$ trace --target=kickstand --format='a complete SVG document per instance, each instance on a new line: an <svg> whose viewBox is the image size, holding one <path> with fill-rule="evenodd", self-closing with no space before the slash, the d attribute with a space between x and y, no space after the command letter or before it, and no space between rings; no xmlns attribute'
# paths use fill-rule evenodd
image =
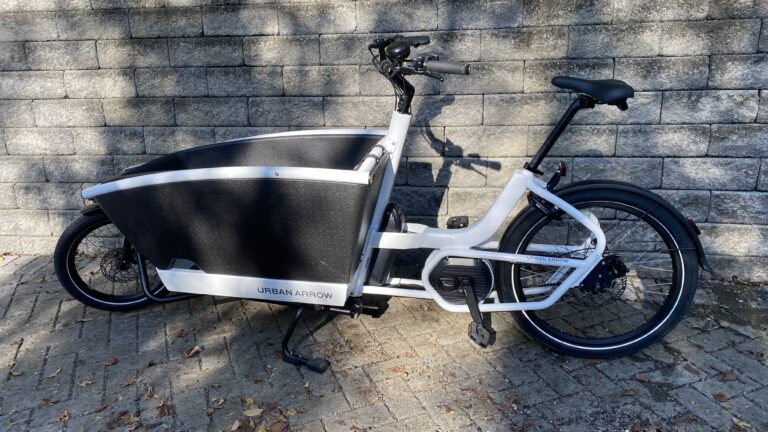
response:
<svg viewBox="0 0 768 432"><path fill-rule="evenodd" d="M470 324L468 334L471 340L481 347L484 348L494 344L496 339L496 332L492 326L490 313L481 313L476 299L472 280L468 278L462 278L459 283L459 288L464 293L466 300L473 322Z"/></svg>
<svg viewBox="0 0 768 432"><path fill-rule="evenodd" d="M289 342L304 312L304 306L299 306L282 341L282 345L283 361L296 366L300 366L305 365L308 370L318 373L323 373L329 368L330 364L326 358L313 358L305 356L290 349Z"/></svg>

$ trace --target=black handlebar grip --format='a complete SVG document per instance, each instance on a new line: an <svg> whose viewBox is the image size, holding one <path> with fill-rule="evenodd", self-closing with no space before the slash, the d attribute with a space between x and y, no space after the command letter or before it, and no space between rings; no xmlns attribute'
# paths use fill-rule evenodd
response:
<svg viewBox="0 0 768 432"><path fill-rule="evenodd" d="M425 62L424 67L427 71L432 72L450 74L469 75L470 71L470 65L468 64L455 62L434 60L430 60Z"/></svg>

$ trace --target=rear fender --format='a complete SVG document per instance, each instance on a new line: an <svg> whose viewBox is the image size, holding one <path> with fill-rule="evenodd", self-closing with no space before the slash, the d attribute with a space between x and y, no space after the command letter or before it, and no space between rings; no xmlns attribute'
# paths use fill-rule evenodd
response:
<svg viewBox="0 0 768 432"><path fill-rule="evenodd" d="M103 213L103 210L95 203L91 203L80 209L80 214L84 216L91 216L98 213Z"/></svg>
<svg viewBox="0 0 768 432"><path fill-rule="evenodd" d="M710 273L715 273L708 263L699 236L700 233L694 223L685 216L661 196L646 189L624 182L609 180L592 180L573 183L565 186L556 190L555 194L564 199L568 194L598 187L606 189L612 189L630 192L641 195L657 203L671 213L685 228L696 249L698 262L702 269Z"/></svg>

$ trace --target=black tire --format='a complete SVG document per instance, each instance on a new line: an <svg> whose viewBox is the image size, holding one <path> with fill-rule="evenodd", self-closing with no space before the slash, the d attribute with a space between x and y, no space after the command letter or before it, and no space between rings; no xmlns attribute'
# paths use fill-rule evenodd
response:
<svg viewBox="0 0 768 432"><path fill-rule="evenodd" d="M109 281L113 286L112 293L100 291L94 287L96 278L103 276L96 271L87 272L82 263L90 258L90 264L96 264L100 258L100 268L104 268L105 253L110 253L110 246L95 246L102 247L107 251L99 256L95 253L92 257L83 258L84 254L80 248L83 241L91 234L100 229L111 226L114 233L119 233L105 214L101 210L85 215L81 215L68 226L59 239L54 252L54 269L61 284L75 299L91 307L111 311L123 311L136 309L152 302L143 292L139 284L135 261L123 270L115 270L129 275L129 280L119 282L131 288L129 293L114 294L116 284L114 280ZM162 289L162 285L156 283L153 292ZM105 243L118 241L107 237ZM92 280L92 285L87 284L83 279ZM137 275L134 282L133 274Z"/></svg>
<svg viewBox="0 0 768 432"><path fill-rule="evenodd" d="M638 351L661 339L683 318L693 299L698 281L698 265L695 247L685 227L673 213L658 202L630 189L602 188L598 185L587 190L563 191L559 196L574 207L589 210L590 214L599 219L609 241L603 256L618 255L625 269L609 275L612 284L607 289L585 281L578 287L571 288L551 307L537 311L513 312L514 318L527 335L556 351L572 356L595 358L609 358L627 355ZM567 214L559 213L560 220L530 206L509 225L500 243L500 251L524 254L531 243L544 243L539 240L566 235L566 245L575 230L569 223ZM534 295L545 297L549 293L536 293L532 286L553 285L560 279L551 280L557 269L544 271L541 266L529 266L522 264L500 263L498 267L501 299L510 302L537 300ZM638 327L623 333L624 321L620 314L627 311L630 322L639 322ZM574 256L575 251L564 254L549 254L549 256ZM646 240L639 237L645 233L655 236ZM645 309L654 306L659 309L652 314ZM586 244L575 240L582 237L574 236L574 244ZM614 303L600 303L603 297ZM581 328L576 325L577 321L586 323ZM525 288L531 283L527 298ZM602 216L595 216L599 208Z"/></svg>

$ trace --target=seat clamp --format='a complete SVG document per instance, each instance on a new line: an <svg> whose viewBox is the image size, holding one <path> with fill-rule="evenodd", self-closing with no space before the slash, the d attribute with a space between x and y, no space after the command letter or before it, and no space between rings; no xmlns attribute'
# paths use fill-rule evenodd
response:
<svg viewBox="0 0 768 432"><path fill-rule="evenodd" d="M596 100L590 96L585 94L579 94L580 108L594 108L596 104Z"/></svg>

